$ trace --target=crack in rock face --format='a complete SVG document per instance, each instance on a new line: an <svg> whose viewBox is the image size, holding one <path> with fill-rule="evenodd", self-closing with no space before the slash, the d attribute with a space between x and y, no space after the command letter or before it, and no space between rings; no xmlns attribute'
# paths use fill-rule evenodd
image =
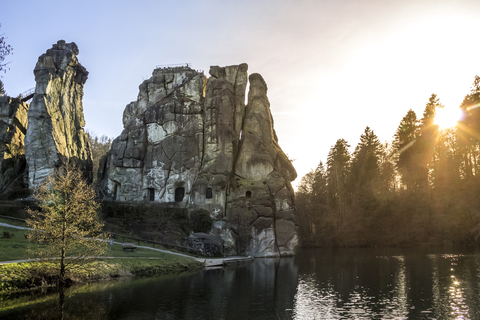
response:
<svg viewBox="0 0 480 320"><path fill-rule="evenodd" d="M151 78L144 81L140 86L137 100L127 105L123 117L124 131L114 141L105 161L101 186L117 200L137 201L148 200L192 210L206 209L214 220L210 234L222 238L226 254L246 254L256 256L278 256L293 255L298 242L294 193L290 183L296 178L296 171L278 144L267 94L267 86L260 74L247 75L247 63L225 67L213 66L210 70L210 78L187 66L155 69ZM245 105L246 88L250 82L247 105Z"/></svg>

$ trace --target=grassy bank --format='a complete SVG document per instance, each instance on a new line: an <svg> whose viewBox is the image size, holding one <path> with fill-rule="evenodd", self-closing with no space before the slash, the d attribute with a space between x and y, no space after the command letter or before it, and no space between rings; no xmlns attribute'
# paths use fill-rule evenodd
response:
<svg viewBox="0 0 480 320"><path fill-rule="evenodd" d="M142 276L193 271L203 268L203 264L197 262L192 259L147 249L139 249L133 252L124 252L119 244L114 244L106 254L109 258L98 259L83 265L70 265L67 276L71 283L80 283L90 281L114 278L124 276ZM57 282L58 264L55 260L46 262L34 261L33 262L15 263L0 266L0 293L28 290L53 285ZM0 261L9 261L29 258L26 252L26 248L33 246L24 237L24 230L0 227ZM10 238L3 238L4 232L8 232Z"/></svg>
<svg viewBox="0 0 480 320"><path fill-rule="evenodd" d="M177 273L200 270L204 265L192 259L167 254L162 258L125 258L101 259L82 265L71 265L67 272L66 276L71 284L83 283L88 281L107 280L127 276L147 276ZM45 262L30 262L6 264L0 266L0 294L5 293L32 290L46 287L53 286L57 283L58 264L54 262L49 261Z"/></svg>
<svg viewBox="0 0 480 320"><path fill-rule="evenodd" d="M38 245L27 241L24 235L26 231L24 230L0 226L0 261L8 261L32 258L28 255L26 251L29 247L34 250ZM115 244L109 247L109 251L106 252L105 256L112 257L155 257L164 258L165 254L161 252L142 248L138 248L133 252L123 250L120 244ZM3 236L6 231L9 234L10 238L4 238Z"/></svg>

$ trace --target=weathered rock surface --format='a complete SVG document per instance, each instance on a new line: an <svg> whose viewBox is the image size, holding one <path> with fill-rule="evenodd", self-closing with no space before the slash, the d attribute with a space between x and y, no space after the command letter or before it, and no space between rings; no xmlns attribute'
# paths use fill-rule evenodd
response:
<svg viewBox="0 0 480 320"><path fill-rule="evenodd" d="M223 238L225 254L247 254L257 256L292 255L298 242L295 218L294 194L290 182L296 178L296 171L279 146L273 126L273 121L267 96L267 86L260 74L253 74L248 78L246 64L225 67L210 67L210 79L188 67L155 69L151 78L141 84L137 101L128 104L123 115L124 131L114 141L107 157L100 166L103 177L101 187L106 189L118 200L148 200L161 202L194 210L200 208L208 210L214 221L210 234ZM248 103L245 107L245 96L248 79L250 83Z"/></svg>
<svg viewBox="0 0 480 320"><path fill-rule="evenodd" d="M25 173L26 167L24 140L27 128L28 122L27 114L29 106L17 98L13 98L6 96L0 96L0 192L5 191L14 181L18 179L22 182L21 176Z"/></svg>
<svg viewBox="0 0 480 320"><path fill-rule="evenodd" d="M222 240L217 237L212 236L204 233L191 233L185 241L183 245L189 248L196 250L192 253L199 253L203 256L214 257L220 257L224 255L223 249L224 245Z"/></svg>
<svg viewBox="0 0 480 320"><path fill-rule="evenodd" d="M29 185L32 189L39 184L49 175L53 173L54 169L69 161L75 162L85 173L87 179L92 180L92 161L90 149L83 129L85 125L82 101L84 84L88 76L88 72L78 61L77 56L79 52L77 45L60 40L55 44L44 54L40 56L34 70L36 84L35 93L28 112L28 128L25 139L25 152L29 170Z"/></svg>

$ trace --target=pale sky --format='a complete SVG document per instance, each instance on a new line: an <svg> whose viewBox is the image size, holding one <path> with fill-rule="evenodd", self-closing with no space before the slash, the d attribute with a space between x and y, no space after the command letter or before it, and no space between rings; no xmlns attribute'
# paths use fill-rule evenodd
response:
<svg viewBox="0 0 480 320"><path fill-rule="evenodd" d="M457 108L470 90L475 75L480 75L480 1L374 0L340 1L265 0L245 1L223 0L117 1L50 1L2 0L0 7L1 31L15 51L8 58L10 70L2 78L8 95L15 96L35 85L33 71L38 57L60 39L77 44L80 50L79 61L90 73L85 85L84 108L87 130L114 138L122 132L122 112L129 102L136 100L139 85L150 76L156 65L191 62L193 68L205 70L206 76L211 65L223 66L244 63L249 65L249 73L261 73L268 86L268 95L280 146L291 157L298 174L295 184L321 160L325 162L330 148L340 138L347 140L353 150L366 126L372 128L381 141L390 140L404 115L412 108L420 118L431 94L436 93L446 108Z"/></svg>

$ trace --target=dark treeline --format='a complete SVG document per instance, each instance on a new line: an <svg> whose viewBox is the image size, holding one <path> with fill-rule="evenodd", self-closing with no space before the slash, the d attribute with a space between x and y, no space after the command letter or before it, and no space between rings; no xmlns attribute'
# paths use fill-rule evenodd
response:
<svg viewBox="0 0 480 320"><path fill-rule="evenodd" d="M396 246L473 244L480 240L480 107L480 77L476 76L470 93L465 98L460 107L465 115L455 128L441 130L434 122L436 110L443 107L435 94L431 96L420 119L411 109L401 121L395 133L393 142L382 144L372 130L367 126L352 154L348 151L349 145L344 139L339 139L330 149L326 163L320 162L317 167L302 178L296 194L301 239L303 246Z"/></svg>

